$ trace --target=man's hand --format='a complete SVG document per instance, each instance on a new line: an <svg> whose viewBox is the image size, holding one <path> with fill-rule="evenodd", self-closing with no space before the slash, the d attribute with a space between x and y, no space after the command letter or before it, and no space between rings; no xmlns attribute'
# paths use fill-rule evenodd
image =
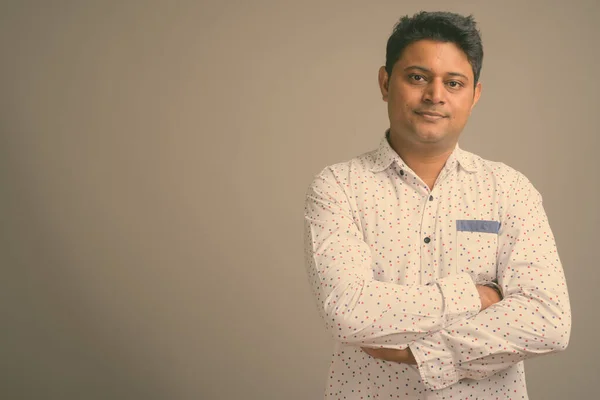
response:
<svg viewBox="0 0 600 400"><path fill-rule="evenodd" d="M371 356L375 358L380 359L385 361L389 361L414 365L417 364L415 359L410 348L407 348L402 350L381 348L362 348L362 350Z"/></svg>
<svg viewBox="0 0 600 400"><path fill-rule="evenodd" d="M478 290L482 306L481 307L481 311L485 310L490 306L500 301L501 299L497 291L487 286L480 285L476 285L477 290Z"/></svg>

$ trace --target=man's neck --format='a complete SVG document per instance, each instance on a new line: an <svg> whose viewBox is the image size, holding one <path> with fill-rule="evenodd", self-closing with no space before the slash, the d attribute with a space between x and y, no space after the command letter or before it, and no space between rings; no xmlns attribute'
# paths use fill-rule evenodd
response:
<svg viewBox="0 0 600 400"><path fill-rule="evenodd" d="M443 168L447 160L453 152L455 145L443 147L439 147L434 145L413 145L409 143L402 142L398 143L398 139L390 135L390 145L402 159L406 165L416 173L430 189L432 189L439 174Z"/></svg>

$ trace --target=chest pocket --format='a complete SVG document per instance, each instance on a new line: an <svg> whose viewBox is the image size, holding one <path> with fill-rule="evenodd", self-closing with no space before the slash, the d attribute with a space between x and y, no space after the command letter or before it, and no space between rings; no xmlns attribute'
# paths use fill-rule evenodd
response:
<svg viewBox="0 0 600 400"><path fill-rule="evenodd" d="M456 228L457 272L464 272L469 273L475 282L479 283L493 280L497 278L497 257L498 235L500 225L499 221L479 220L456 220Z"/></svg>

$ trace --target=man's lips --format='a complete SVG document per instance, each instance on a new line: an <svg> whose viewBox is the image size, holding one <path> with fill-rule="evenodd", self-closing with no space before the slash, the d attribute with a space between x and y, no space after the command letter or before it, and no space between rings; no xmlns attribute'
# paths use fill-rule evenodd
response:
<svg viewBox="0 0 600 400"><path fill-rule="evenodd" d="M446 115L437 112L427 111L414 111L416 114L427 117L432 118L446 118Z"/></svg>

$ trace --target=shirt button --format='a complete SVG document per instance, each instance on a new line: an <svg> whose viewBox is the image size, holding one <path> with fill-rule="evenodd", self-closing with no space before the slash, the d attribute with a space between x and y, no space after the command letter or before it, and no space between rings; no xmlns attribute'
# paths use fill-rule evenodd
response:
<svg viewBox="0 0 600 400"><path fill-rule="evenodd" d="M424 240L425 243L430 243L431 240L430 237L425 237Z"/></svg>
<svg viewBox="0 0 600 400"><path fill-rule="evenodd" d="M431 194L429 197L429 201L433 201L434 199L434 198Z"/></svg>
<svg viewBox="0 0 600 400"><path fill-rule="evenodd" d="M399 172L402 177L404 175L404 171L403 170L399 170L401 171Z"/></svg>

